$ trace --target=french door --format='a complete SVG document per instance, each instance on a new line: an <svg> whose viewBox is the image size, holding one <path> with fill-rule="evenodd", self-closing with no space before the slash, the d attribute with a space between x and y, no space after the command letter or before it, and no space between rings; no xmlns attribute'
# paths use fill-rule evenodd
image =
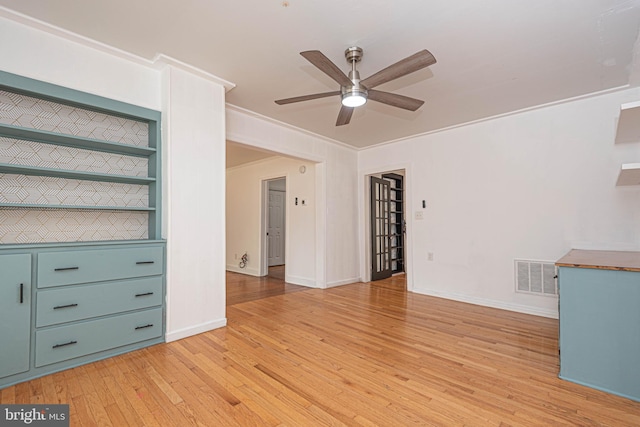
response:
<svg viewBox="0 0 640 427"><path fill-rule="evenodd" d="M390 182L383 179L371 176L370 181L371 194L370 201L371 229L371 263L372 267L371 276L372 281L388 278L392 275L390 235L390 222L391 218L390 201Z"/></svg>

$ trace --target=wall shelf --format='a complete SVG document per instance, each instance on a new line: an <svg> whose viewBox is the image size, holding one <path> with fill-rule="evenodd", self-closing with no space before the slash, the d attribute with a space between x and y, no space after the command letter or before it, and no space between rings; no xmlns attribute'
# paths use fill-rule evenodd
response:
<svg viewBox="0 0 640 427"><path fill-rule="evenodd" d="M79 137L46 131L26 128L0 123L0 136L54 145L118 154L140 157L147 157L157 152L154 148L132 145Z"/></svg>
<svg viewBox="0 0 640 427"><path fill-rule="evenodd" d="M77 205L64 205L42 204L31 204L9 203L0 203L0 208L9 208L40 209L59 209L92 210L137 211L154 211L157 209L153 207L129 207L119 206Z"/></svg>
<svg viewBox="0 0 640 427"><path fill-rule="evenodd" d="M640 185L640 163L630 163L628 164L623 164L620 171L616 185L619 186Z"/></svg>
<svg viewBox="0 0 640 427"><path fill-rule="evenodd" d="M155 182L154 178L134 176L118 175L78 171L74 171L58 169L38 167L20 165L4 164L0 163L0 173L15 174L22 175L55 177L59 178L74 179L105 182L145 185Z"/></svg>
<svg viewBox="0 0 640 427"><path fill-rule="evenodd" d="M618 122L615 143L619 143L640 142L640 101L635 102L626 103L621 106L620 115Z"/></svg>

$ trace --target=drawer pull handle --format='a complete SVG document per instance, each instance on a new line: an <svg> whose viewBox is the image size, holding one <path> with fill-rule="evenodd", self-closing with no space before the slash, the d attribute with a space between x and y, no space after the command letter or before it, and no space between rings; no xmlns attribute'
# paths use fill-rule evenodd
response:
<svg viewBox="0 0 640 427"><path fill-rule="evenodd" d="M63 268L56 268L53 270L57 272L62 271L79 270L79 267L65 267Z"/></svg>
<svg viewBox="0 0 640 427"><path fill-rule="evenodd" d="M154 261L139 261L135 263L137 264L135 265L149 264L153 264L156 262Z"/></svg>
<svg viewBox="0 0 640 427"><path fill-rule="evenodd" d="M135 327L135 330L145 329L146 328L153 327L153 324L147 324L147 325Z"/></svg>
<svg viewBox="0 0 640 427"><path fill-rule="evenodd" d="M58 348L75 344L77 344L77 341L72 341L65 343L61 344L57 344L51 347L54 349Z"/></svg>
<svg viewBox="0 0 640 427"><path fill-rule="evenodd" d="M136 294L135 297L139 297L152 295L155 293L153 292L148 292L144 293Z"/></svg>
<svg viewBox="0 0 640 427"><path fill-rule="evenodd" d="M64 305L60 306L57 306L53 307L54 310L59 309L69 308L73 307L77 307L78 305L77 303L73 303L73 304Z"/></svg>
<svg viewBox="0 0 640 427"><path fill-rule="evenodd" d="M24 285L22 282L20 285L20 303L21 305L24 301Z"/></svg>

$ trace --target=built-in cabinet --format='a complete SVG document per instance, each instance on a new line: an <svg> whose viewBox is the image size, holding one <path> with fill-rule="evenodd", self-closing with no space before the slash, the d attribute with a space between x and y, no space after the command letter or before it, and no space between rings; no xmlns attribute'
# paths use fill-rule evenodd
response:
<svg viewBox="0 0 640 427"><path fill-rule="evenodd" d="M32 295L31 290L31 254L12 254L10 255L0 255L0 379L24 372L29 370Z"/></svg>
<svg viewBox="0 0 640 427"><path fill-rule="evenodd" d="M0 251L0 387L165 341L165 286L166 242L161 239L161 197L160 112L154 111L6 73L0 72Z"/></svg>
<svg viewBox="0 0 640 427"><path fill-rule="evenodd" d="M637 365L640 357L640 252L573 250L556 263L559 273L560 338L559 342L560 358L560 378L640 401L640 370Z"/></svg>

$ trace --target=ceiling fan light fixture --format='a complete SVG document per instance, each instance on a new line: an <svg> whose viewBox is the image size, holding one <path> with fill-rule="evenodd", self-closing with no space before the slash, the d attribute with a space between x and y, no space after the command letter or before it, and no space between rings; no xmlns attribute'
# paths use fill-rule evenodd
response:
<svg viewBox="0 0 640 427"><path fill-rule="evenodd" d="M367 91L355 87L348 90L342 92L342 105L349 107L358 107L364 105L367 101Z"/></svg>

